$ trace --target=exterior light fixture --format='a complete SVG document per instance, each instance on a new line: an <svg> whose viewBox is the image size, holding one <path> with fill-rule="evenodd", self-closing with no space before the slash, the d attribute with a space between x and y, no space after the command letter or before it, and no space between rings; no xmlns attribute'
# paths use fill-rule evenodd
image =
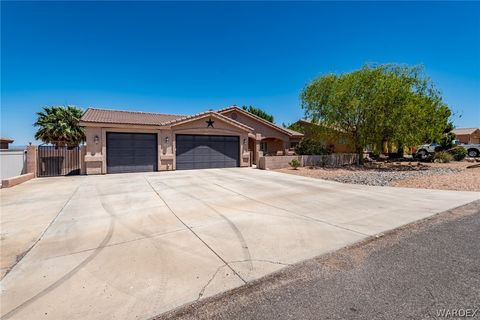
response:
<svg viewBox="0 0 480 320"><path fill-rule="evenodd" d="M167 137L169 136L165 137L165 142L167 145L169 141L169 137Z"/></svg>
<svg viewBox="0 0 480 320"><path fill-rule="evenodd" d="M99 137L100 136L96 135L94 137L94 143L97 144L99 143Z"/></svg>

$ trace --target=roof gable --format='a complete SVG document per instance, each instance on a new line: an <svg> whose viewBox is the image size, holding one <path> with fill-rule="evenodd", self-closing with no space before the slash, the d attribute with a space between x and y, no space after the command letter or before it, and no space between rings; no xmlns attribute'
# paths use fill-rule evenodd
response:
<svg viewBox="0 0 480 320"><path fill-rule="evenodd" d="M235 111L239 112L248 117L255 120L260 123L289 136L303 136L303 134L298 132L280 127L268 121L249 112L242 109L237 106L231 106L226 108L218 110L217 111L218 113L223 114L231 111Z"/></svg>
<svg viewBox="0 0 480 320"><path fill-rule="evenodd" d="M480 131L480 128L456 128L458 129L453 129L452 132L457 135L466 135L473 134L477 131Z"/></svg>
<svg viewBox="0 0 480 320"><path fill-rule="evenodd" d="M234 120L216 112L212 111L205 112L177 119L164 123L163 125L172 127L190 122L198 120L204 118L211 117L219 119L236 127L242 130L250 132L254 129L240 122Z"/></svg>

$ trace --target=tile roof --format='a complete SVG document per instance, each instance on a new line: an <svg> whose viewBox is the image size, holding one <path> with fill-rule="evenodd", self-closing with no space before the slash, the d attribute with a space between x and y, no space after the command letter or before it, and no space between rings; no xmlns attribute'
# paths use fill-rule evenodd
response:
<svg viewBox="0 0 480 320"><path fill-rule="evenodd" d="M290 136L303 136L303 134L299 132L281 127L264 119L238 107L238 106L234 105L232 106L217 110L216 112L221 113L225 113L229 111L234 110L244 113L264 124L284 133L285 133Z"/></svg>
<svg viewBox="0 0 480 320"><path fill-rule="evenodd" d="M254 129L240 122L225 116L222 113L235 109L249 115L257 120L290 136L303 136L303 134L289 129L280 127L257 116L249 113L235 106L230 107L214 111L208 111L192 115L177 115L157 113L147 112L129 111L93 108L88 108L81 118L81 122L92 123L103 123L139 125L157 125L159 126L174 125L210 114L218 117L223 120L231 123L239 127L253 131Z"/></svg>
<svg viewBox="0 0 480 320"><path fill-rule="evenodd" d="M81 118L82 122L104 123L127 124L152 125L162 125L166 122L181 118L185 118L188 116L182 115L177 115L154 113L132 111L112 110L106 109L88 108Z"/></svg>
<svg viewBox="0 0 480 320"><path fill-rule="evenodd" d="M1 137L0 136L0 141L2 142L11 143L15 140L9 138Z"/></svg>
<svg viewBox="0 0 480 320"><path fill-rule="evenodd" d="M286 128L282 128L285 130L289 132L291 132L289 133L293 136L303 136L304 134L297 131Z"/></svg>
<svg viewBox="0 0 480 320"><path fill-rule="evenodd" d="M457 129L453 129L452 132L457 135L466 135L473 134L476 130L480 130L480 128L459 128Z"/></svg>
<svg viewBox="0 0 480 320"><path fill-rule="evenodd" d="M153 113L130 111L114 110L106 109L88 108L83 115L81 119L82 122L97 123L131 124L146 125L155 125L162 126L175 125L190 120L211 114L225 121L233 124L239 127L252 131L254 130L243 123L236 121L214 111L208 111L191 115L173 115L169 114Z"/></svg>
<svg viewBox="0 0 480 320"><path fill-rule="evenodd" d="M225 121L253 132L253 128L250 127L240 122L225 116L217 112L213 111L207 111L205 112L204 112L188 116L182 118L174 119L170 121L163 123L163 125L174 125L185 122L185 121L192 120L196 118L201 118L201 117L209 115L209 114L219 118Z"/></svg>

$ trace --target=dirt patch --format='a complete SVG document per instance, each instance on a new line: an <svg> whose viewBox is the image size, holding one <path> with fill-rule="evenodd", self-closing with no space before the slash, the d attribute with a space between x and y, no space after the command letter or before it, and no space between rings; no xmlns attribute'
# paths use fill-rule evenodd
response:
<svg viewBox="0 0 480 320"><path fill-rule="evenodd" d="M480 192L480 168L464 169L460 172L442 175L435 175L424 177L418 177L397 181L391 184L392 186L401 187L435 189L450 190L473 191Z"/></svg>
<svg viewBox="0 0 480 320"><path fill-rule="evenodd" d="M466 168L473 164L463 160L463 162L439 163L410 163L406 162L400 163L375 163L364 166L352 166L340 168L315 168L303 167L296 170L289 168L275 170L275 171L309 177L337 181L337 182L379 186L388 186L433 189L467 191L480 191L480 168Z"/></svg>

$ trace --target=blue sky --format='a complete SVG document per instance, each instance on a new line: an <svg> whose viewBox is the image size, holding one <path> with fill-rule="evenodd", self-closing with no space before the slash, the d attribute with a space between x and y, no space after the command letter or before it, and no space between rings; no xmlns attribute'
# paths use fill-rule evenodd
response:
<svg viewBox="0 0 480 320"><path fill-rule="evenodd" d="M427 73L441 90L445 100L456 114L454 124L459 127L480 127L480 3L418 2L399 3L389 2L315 2L291 3L183 2L177 3L155 2L1 2L1 135L15 139L15 144L25 144L33 140L35 112L47 105L73 104L85 108L89 106L145 111L186 114L233 105L255 105L274 115L277 123L292 122L303 116L298 97L301 90L312 79L329 72L347 72L360 68L365 62L423 64Z"/></svg>

